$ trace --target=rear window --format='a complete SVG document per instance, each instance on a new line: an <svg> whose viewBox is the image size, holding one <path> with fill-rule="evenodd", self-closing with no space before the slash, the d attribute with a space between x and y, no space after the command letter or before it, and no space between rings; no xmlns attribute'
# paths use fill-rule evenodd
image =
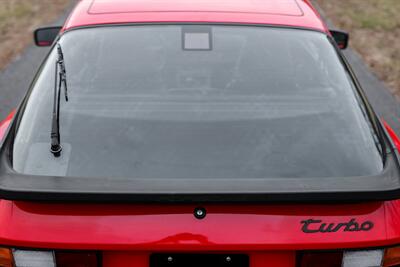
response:
<svg viewBox="0 0 400 267"><path fill-rule="evenodd" d="M69 103L61 95L60 120L62 155L57 159L50 152L50 137L53 102L56 51L52 51L34 84L15 138L13 150L13 167L19 173L52 176L154 178L282 178L347 177L379 174L383 167L379 146L350 80L333 46L326 35L312 31L266 27L207 25L145 25L141 26L116 26L75 30L64 34L60 41L64 53L68 85Z"/></svg>

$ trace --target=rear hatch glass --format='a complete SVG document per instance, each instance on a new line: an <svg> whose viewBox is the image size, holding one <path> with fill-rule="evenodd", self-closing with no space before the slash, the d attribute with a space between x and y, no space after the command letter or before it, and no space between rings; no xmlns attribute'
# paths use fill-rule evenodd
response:
<svg viewBox="0 0 400 267"><path fill-rule="evenodd" d="M49 151L56 51L51 52L33 87L14 141L13 154L13 167L19 173L49 176L154 178L189 178L202 179L225 178L286 178L345 177L375 175L382 171L383 163L378 142L352 84L333 46L325 34L304 30L246 26L198 25L144 25L140 26L115 26L75 30L65 33L60 42L64 52L68 86L69 102L61 99L60 116L61 143L63 150L60 158L55 158Z"/></svg>

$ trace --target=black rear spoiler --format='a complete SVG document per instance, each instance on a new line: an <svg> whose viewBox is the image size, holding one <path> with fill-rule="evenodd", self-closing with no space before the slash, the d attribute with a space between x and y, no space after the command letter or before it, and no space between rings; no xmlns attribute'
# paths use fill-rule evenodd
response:
<svg viewBox="0 0 400 267"><path fill-rule="evenodd" d="M387 154L385 165L383 172L374 176L335 178L298 178L240 179L141 179L113 178L57 177L26 175L17 173L12 169L10 143L11 138L9 136L0 151L0 198L10 200L58 202L88 202L99 203L111 202L164 203L267 203L273 202L286 203L313 202L351 202L400 199L400 175L397 154L394 150Z"/></svg>
<svg viewBox="0 0 400 267"><path fill-rule="evenodd" d="M127 203L131 202L140 203L278 203L314 203L328 202L332 203L386 200L400 199L400 179L399 156L383 125L379 125L382 135L386 137L384 141L389 146L383 151L385 155L384 168L382 172L373 176L352 177L306 178L222 179L137 179L110 177L101 178L36 176L17 173L12 167L12 146L18 121L14 119L4 141L0 146L0 199L23 201L62 202L112 203L119 202ZM15 118L19 118L18 113Z"/></svg>

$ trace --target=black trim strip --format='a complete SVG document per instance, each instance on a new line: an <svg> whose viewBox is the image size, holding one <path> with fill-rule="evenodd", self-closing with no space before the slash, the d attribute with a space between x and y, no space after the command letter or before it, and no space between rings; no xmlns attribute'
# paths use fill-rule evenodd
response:
<svg viewBox="0 0 400 267"><path fill-rule="evenodd" d="M132 23L120 23L100 24L86 25L69 28L62 32L59 38L66 33L77 30L86 29L98 28L109 27L115 27L138 26L144 26L151 25L160 26L164 25L168 26L169 25L180 26L189 25L187 26L194 25L219 26L225 26L256 27L260 27L282 29L291 29L309 31L318 32L327 35L327 32L324 31L317 28L305 27L299 27L283 25L274 24L256 23L240 23L228 22L230 23L224 22L134 22Z"/></svg>
<svg viewBox="0 0 400 267"><path fill-rule="evenodd" d="M360 98L362 103L361 104L365 107L368 118L372 125L373 129L379 140L382 147L382 154L384 164L386 159L386 154L390 152L387 148L388 139L392 149L396 147L391 143L391 138L385 138L385 134L388 136L385 129L380 120L373 109L365 93L362 88L361 84L358 79L350 65L350 64L342 52L343 50L339 48L335 40L329 35L328 38L334 47L345 69L349 75L351 79L352 85L354 85L356 92Z"/></svg>

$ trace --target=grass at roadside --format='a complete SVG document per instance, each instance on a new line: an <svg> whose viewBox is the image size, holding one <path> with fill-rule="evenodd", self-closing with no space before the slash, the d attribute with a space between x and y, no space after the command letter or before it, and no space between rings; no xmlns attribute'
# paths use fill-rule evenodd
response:
<svg viewBox="0 0 400 267"><path fill-rule="evenodd" d="M33 31L36 27L50 23L56 19L71 2L71 0L0 0L0 70L3 68L26 47L26 45L32 42Z"/></svg>
<svg viewBox="0 0 400 267"><path fill-rule="evenodd" d="M360 53L368 64L373 70L388 86L395 95L400 99L400 0L314 0L323 10L326 14L338 27L351 32L351 46Z"/></svg>

